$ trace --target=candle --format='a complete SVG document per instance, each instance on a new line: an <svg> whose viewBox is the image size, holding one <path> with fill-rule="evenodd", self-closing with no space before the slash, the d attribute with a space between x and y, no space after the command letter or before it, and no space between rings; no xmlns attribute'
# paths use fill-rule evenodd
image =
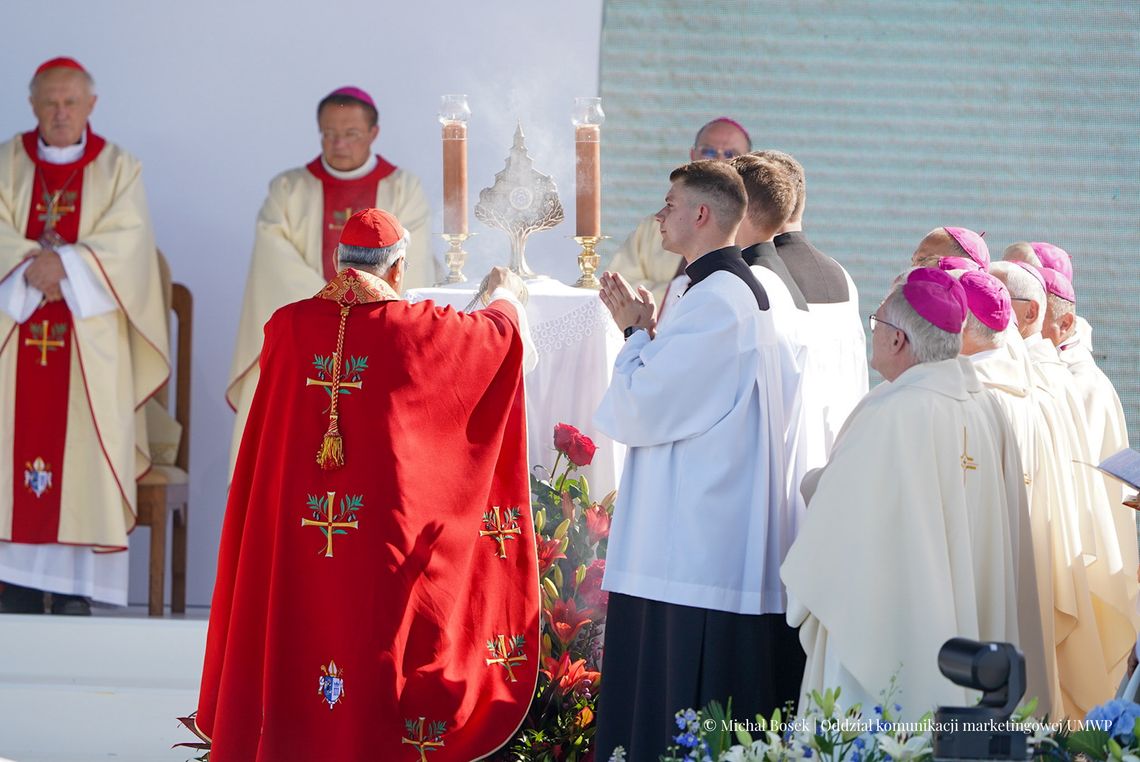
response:
<svg viewBox="0 0 1140 762"><path fill-rule="evenodd" d="M442 124L444 208L444 234L466 234L468 230L467 205L468 187L467 156L467 125L463 122L449 121Z"/></svg>
<svg viewBox="0 0 1140 762"><path fill-rule="evenodd" d="M576 154L576 236L600 236L601 200L600 150L600 128L596 125L583 124L576 127L575 132Z"/></svg>

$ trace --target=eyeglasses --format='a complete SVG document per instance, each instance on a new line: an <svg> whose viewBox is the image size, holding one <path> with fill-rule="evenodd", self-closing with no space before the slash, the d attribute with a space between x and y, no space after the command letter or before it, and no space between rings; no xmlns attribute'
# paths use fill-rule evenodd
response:
<svg viewBox="0 0 1140 762"><path fill-rule="evenodd" d="M1011 301L1017 301L1032 302L1036 300L1030 298L1014 297L1011 296Z"/></svg>
<svg viewBox="0 0 1140 762"><path fill-rule="evenodd" d="M881 319L874 314L868 315L868 323L871 333L873 334L877 325L880 323L896 330L903 334L904 338L910 339L909 338L904 330L893 324Z"/></svg>
<svg viewBox="0 0 1140 762"><path fill-rule="evenodd" d="M330 143L335 143L339 141L350 143L357 143L366 137L367 133L356 130L350 130L343 133L327 130L321 132L321 137L322 141Z"/></svg>
<svg viewBox="0 0 1140 762"><path fill-rule="evenodd" d="M705 144L694 146L698 156L704 159L720 159L729 160L742 154L732 149L727 149L721 150Z"/></svg>

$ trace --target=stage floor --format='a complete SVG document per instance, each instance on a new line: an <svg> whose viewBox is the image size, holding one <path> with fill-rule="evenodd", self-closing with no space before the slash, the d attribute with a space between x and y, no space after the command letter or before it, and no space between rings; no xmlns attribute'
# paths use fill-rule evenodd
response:
<svg viewBox="0 0 1140 762"><path fill-rule="evenodd" d="M193 740L192 735L180 727L176 718L194 710L205 643L207 609L203 608L178 618L147 618L144 608L123 609L98 609L91 618L7 615L0 616L0 757L17 762L94 762L101 759L122 762L179 762L194 757L190 749L171 749L173 743Z"/></svg>

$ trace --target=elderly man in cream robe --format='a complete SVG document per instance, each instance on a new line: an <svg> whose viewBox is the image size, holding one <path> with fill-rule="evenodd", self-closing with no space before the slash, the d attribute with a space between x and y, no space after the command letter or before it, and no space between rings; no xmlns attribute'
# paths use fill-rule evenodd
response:
<svg viewBox="0 0 1140 762"><path fill-rule="evenodd" d="M1075 620L1074 639L1084 645L1070 647L1075 667L1066 671L1063 663L1059 664L1067 712L1071 719L1080 719L1094 706L1110 698L1126 669L1128 656L1134 644L1140 619L1136 613L1137 586L1134 574L1137 564L1137 548L1134 528L1130 531L1132 512L1109 498L1104 478L1089 465L1097 456L1089 440L1089 428L1080 393L1070 372L1059 358L1055 344L1043 336L1048 295L1075 302L1071 285L1064 276L1052 270L1014 261L993 263L990 270L1007 285L1013 298L1014 309L1032 366L1035 384L1047 401L1046 412L1062 464L1071 468L1074 508L1067 515L1075 514L1069 542L1081 554L1098 634L1097 654L1101 658L1081 658L1079 651L1089 652L1092 641L1081 629L1088 619L1083 609L1080 574L1074 575L1074 600L1067 605Z"/></svg>
<svg viewBox="0 0 1140 762"><path fill-rule="evenodd" d="M1048 268L1063 273L1071 282L1075 279L1070 255L1065 249L1048 242L1033 242L1019 241L1007 246L1003 252L1002 260L1014 262L1020 261L1041 268ZM1083 316L1075 315L1075 322L1073 340L1079 340L1083 346L1091 352L1093 331L1091 326Z"/></svg>
<svg viewBox="0 0 1140 762"><path fill-rule="evenodd" d="M75 59L57 58L43 64L32 79L29 97L38 127L0 145L0 400L0 464L0 580L6 584L1 603L5 612L44 613L43 591L53 592L52 613L90 614L89 598L125 606L127 599L128 560L124 552L136 515L136 479L150 467L143 404L169 376L168 343L157 257L138 160L92 131L88 121L96 100L93 78Z"/></svg>
<svg viewBox="0 0 1140 762"><path fill-rule="evenodd" d="M947 272L919 267L899 277L872 318L872 366L888 381L870 392L847 420L825 468L810 475L804 487L809 499L806 517L781 569L788 594L788 622L798 627L807 658L800 702L802 707L811 691L840 687L845 705L876 703L896 676L903 718L916 719L937 704L966 705L974 697L939 674L936 658L943 643L953 637L1018 642L1018 603L1005 467L995 430L1009 425L978 399L977 379L958 359L967 301L960 285Z"/></svg>
<svg viewBox="0 0 1140 762"><path fill-rule="evenodd" d="M673 293L670 285L683 262L681 255L664 246L659 223L655 215L650 214L641 221L625 240L608 265L609 270L620 274L635 288L644 287L652 293L663 315L667 291ZM744 127L730 117L719 117L703 125L698 131L689 152L690 161L707 160L728 160L751 151L751 139Z"/></svg>
<svg viewBox="0 0 1140 762"><path fill-rule="evenodd" d="M379 131L377 108L370 95L358 87L341 87L318 103L317 119L321 137L321 155L303 167L288 170L271 180L268 196L258 215L255 238L226 395L227 401L236 412L231 447L231 470L258 377L264 324L278 307L316 294L336 273L335 249L341 229L353 212L374 207L392 211L409 232L405 287L410 289L432 285L442 277L442 266L431 254L429 229L430 209L418 178L370 151Z"/></svg>

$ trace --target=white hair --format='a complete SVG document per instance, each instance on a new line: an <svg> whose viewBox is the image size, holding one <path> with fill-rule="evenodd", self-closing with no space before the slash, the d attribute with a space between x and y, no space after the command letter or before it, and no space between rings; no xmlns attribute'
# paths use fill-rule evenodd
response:
<svg viewBox="0 0 1140 762"><path fill-rule="evenodd" d="M1029 329L1029 336L1040 332L1044 322L1046 309L1046 293L1040 282L1020 266L1015 264L1011 261L993 261L987 271L996 277L1006 285L1012 299L1019 300L1029 300L1035 302L1038 306L1037 318Z"/></svg>
<svg viewBox="0 0 1140 762"><path fill-rule="evenodd" d="M1062 319L1065 315L1071 314L1075 315L1075 303L1050 293L1047 297L1048 310L1053 320L1059 327ZM1061 341L1070 337L1075 330L1075 322L1071 328L1061 337Z"/></svg>
<svg viewBox="0 0 1140 762"><path fill-rule="evenodd" d="M354 265L373 268L381 272L387 272L406 251L411 235L404 229L403 237L393 245L387 247L373 248L339 244L337 248L337 257L340 267Z"/></svg>
<svg viewBox="0 0 1140 762"><path fill-rule="evenodd" d="M933 325L915 311L903 294L905 277L898 279L883 301L882 310L885 321L897 327L906 334L910 347L911 354L916 363L928 363L954 358L961 353L961 334L947 332Z"/></svg>
<svg viewBox="0 0 1140 762"><path fill-rule="evenodd" d="M53 67L43 71L36 75L28 82L29 94L34 97L36 86L41 77L48 72L60 69L64 69L81 76L85 82L90 95L96 95L95 81L87 70L82 70L69 67Z"/></svg>

